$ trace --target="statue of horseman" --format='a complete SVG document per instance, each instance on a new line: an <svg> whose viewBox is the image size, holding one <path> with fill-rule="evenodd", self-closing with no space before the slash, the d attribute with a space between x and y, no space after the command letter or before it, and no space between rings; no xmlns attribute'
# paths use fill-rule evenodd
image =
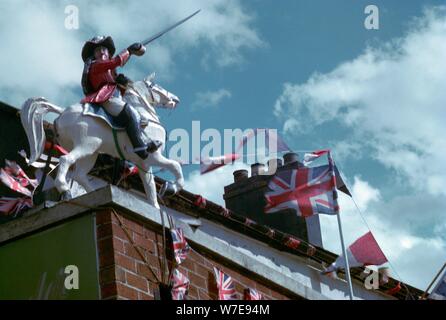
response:
<svg viewBox="0 0 446 320"><path fill-rule="evenodd" d="M91 103L101 105L109 115L125 128L136 154L142 159L146 159L149 153L155 152L161 145L160 141L150 139L144 135L139 122L137 111L128 103L123 100L122 96L124 93L126 86L130 80L122 74L117 74L116 69L125 65L132 55L141 56L145 53L146 49L141 43L134 43L114 57L113 56L116 50L113 39L109 36L96 36L85 43L82 49L82 58L84 62L84 68L82 76L82 88L85 96L80 103Z"/></svg>
<svg viewBox="0 0 446 320"><path fill-rule="evenodd" d="M137 166L139 175L143 184L148 203L160 209L157 198L174 194L184 188L184 176L179 162L163 156L162 152L166 139L166 132L156 112L156 108L174 109L179 102L179 98L154 82L154 74L140 81L132 82L122 74L117 74L116 69L124 66L132 55L141 56L145 53L147 45L196 15L199 10L145 40L133 44L115 56L115 46L111 37L95 37L85 43L82 49L82 58L85 64L82 79L82 86L85 96L81 101L66 108L62 108L41 97L28 98L22 106L20 116L30 147L29 163L34 163L43 154L46 138L42 117L51 112L60 115L54 119L55 141L69 152L60 157L55 185L63 200L72 199L71 188L67 180L68 170L73 169L70 176L89 193L95 189L87 175L93 167L99 154L103 153L132 162ZM154 165L172 173L175 180L165 182L157 195L154 175L151 170ZM48 173L48 161L44 174ZM33 197L40 202L40 197Z"/></svg>

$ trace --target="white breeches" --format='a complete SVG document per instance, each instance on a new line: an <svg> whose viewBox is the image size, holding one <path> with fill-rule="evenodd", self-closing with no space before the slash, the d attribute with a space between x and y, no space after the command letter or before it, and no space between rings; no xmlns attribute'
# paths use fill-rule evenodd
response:
<svg viewBox="0 0 446 320"><path fill-rule="evenodd" d="M118 96L113 96L107 101L102 104L106 111L113 116L116 116L120 114L120 113L123 109L126 103L123 101L121 96L120 95Z"/></svg>

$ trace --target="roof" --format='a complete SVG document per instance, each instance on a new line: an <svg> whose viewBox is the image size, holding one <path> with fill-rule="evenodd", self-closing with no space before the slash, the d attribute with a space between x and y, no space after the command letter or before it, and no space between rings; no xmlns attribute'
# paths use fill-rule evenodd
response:
<svg viewBox="0 0 446 320"><path fill-rule="evenodd" d="M176 210L196 218L202 217L262 242L273 248L301 257L305 257L322 266L328 266L337 259L338 255L331 252L320 247L314 246L294 236L282 232L276 229L261 225L244 217L198 195L182 189L178 194L165 200L165 205ZM417 299L422 295L423 291L390 277L388 283L380 287L378 290L384 293L390 292L400 284L402 289L392 295L396 298L401 300L412 299ZM113 159L107 156L100 158L95 167L93 174L103 179L108 179L112 183L113 167ZM132 176L127 178L127 188L131 188L144 192L142 183L138 176ZM363 283L364 281L361 275L365 269L364 267L350 268L351 278ZM156 184L159 189L164 180L156 176ZM293 241L288 241L292 239L299 242L298 246L292 245Z"/></svg>

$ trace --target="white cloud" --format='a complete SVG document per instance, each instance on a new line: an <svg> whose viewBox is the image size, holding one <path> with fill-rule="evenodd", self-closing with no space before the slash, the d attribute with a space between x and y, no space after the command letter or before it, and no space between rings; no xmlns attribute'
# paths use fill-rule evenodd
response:
<svg viewBox="0 0 446 320"><path fill-rule="evenodd" d="M339 141L335 141L331 143L328 143L328 145L333 145L332 150L333 154L333 158L336 159L337 164L343 163L347 160L356 160L362 158L361 150L362 146L358 141L344 140Z"/></svg>
<svg viewBox="0 0 446 320"><path fill-rule="evenodd" d="M196 95L195 100L192 104L193 109L215 108L225 99L231 97L232 95L230 91L222 88L222 89L217 90L213 91L199 92Z"/></svg>
<svg viewBox="0 0 446 320"><path fill-rule="evenodd" d="M190 173L186 180L186 187L188 191L201 195L207 199L225 207L225 204L223 198L224 190L224 186L233 183L233 171L237 170L246 169L250 173L250 166L239 161L238 161L231 165L227 165L208 173L204 175L201 175L199 170Z"/></svg>
<svg viewBox="0 0 446 320"><path fill-rule="evenodd" d="M284 130L290 134L298 134L330 121L338 121L340 125L350 129L349 136L344 138L354 145L361 144L364 150L371 151L371 156L404 178L406 183L417 190L429 193L433 195L446 194L446 172L443 167L446 162L446 128L444 121L446 117L446 91L444 87L446 77L446 7L427 9L422 17L414 22L407 34L402 39L396 39L377 48L368 47L364 53L352 60L342 63L331 72L324 74L314 74L306 83L300 84L285 83L283 92L276 102L274 112L277 118L284 121Z"/></svg>
<svg viewBox="0 0 446 320"><path fill-rule="evenodd" d="M131 60L126 66L124 72L133 78L138 79L156 70L161 78L168 79L175 77L175 59L206 59L208 65L213 66L225 67L243 62L243 50L260 47L264 43L252 27L253 15L245 10L240 1L206 0L146 1L141 0L128 2L119 1L95 2L84 0L74 0L69 2L40 1L36 3L32 1L0 1L0 38L2 42L2 57L0 65L3 75L0 79L0 100L19 106L29 96L45 96L53 102L62 105L69 105L80 99L80 79L83 66L80 54L84 41L98 34L112 35L119 50L135 42L146 38L200 8L203 10L188 22L148 46L147 54L140 58ZM67 4L78 6L80 21L78 30L67 30L64 25L66 15L64 11ZM198 50L199 54L193 53Z"/></svg>
<svg viewBox="0 0 446 320"><path fill-rule="evenodd" d="M331 121L347 129L348 135L339 138L333 149L343 162L367 157L377 160L390 170L385 172L387 181L394 183L391 195L385 195L358 176L354 178L352 191L368 225L385 253L404 281L424 289L444 262L446 254L446 215L443 198L446 193L446 172L443 167L446 162L446 127L443 122L446 117L446 92L444 88L446 75L446 6L426 10L421 18L414 21L405 36L384 44L378 48L369 47L355 59L342 63L329 73L312 75L307 82L300 84L285 83L283 92L276 102L274 112L277 118L284 121L284 130L289 134L299 134ZM344 232L347 246L369 230L349 197L339 192ZM337 223L333 217L321 216L324 244L326 248L337 253L341 253ZM395 185L402 192L396 195Z"/></svg>

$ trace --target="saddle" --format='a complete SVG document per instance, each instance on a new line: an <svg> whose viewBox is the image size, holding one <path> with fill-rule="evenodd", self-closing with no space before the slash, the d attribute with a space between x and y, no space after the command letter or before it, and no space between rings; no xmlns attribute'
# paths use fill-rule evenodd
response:
<svg viewBox="0 0 446 320"><path fill-rule="evenodd" d="M118 131L125 130L125 124L119 122L115 117L110 114L103 108L99 104L91 103L84 103L83 106L83 110L82 114L102 119L104 121L113 129ZM140 118L140 124L142 128L146 127L148 124L148 120Z"/></svg>

